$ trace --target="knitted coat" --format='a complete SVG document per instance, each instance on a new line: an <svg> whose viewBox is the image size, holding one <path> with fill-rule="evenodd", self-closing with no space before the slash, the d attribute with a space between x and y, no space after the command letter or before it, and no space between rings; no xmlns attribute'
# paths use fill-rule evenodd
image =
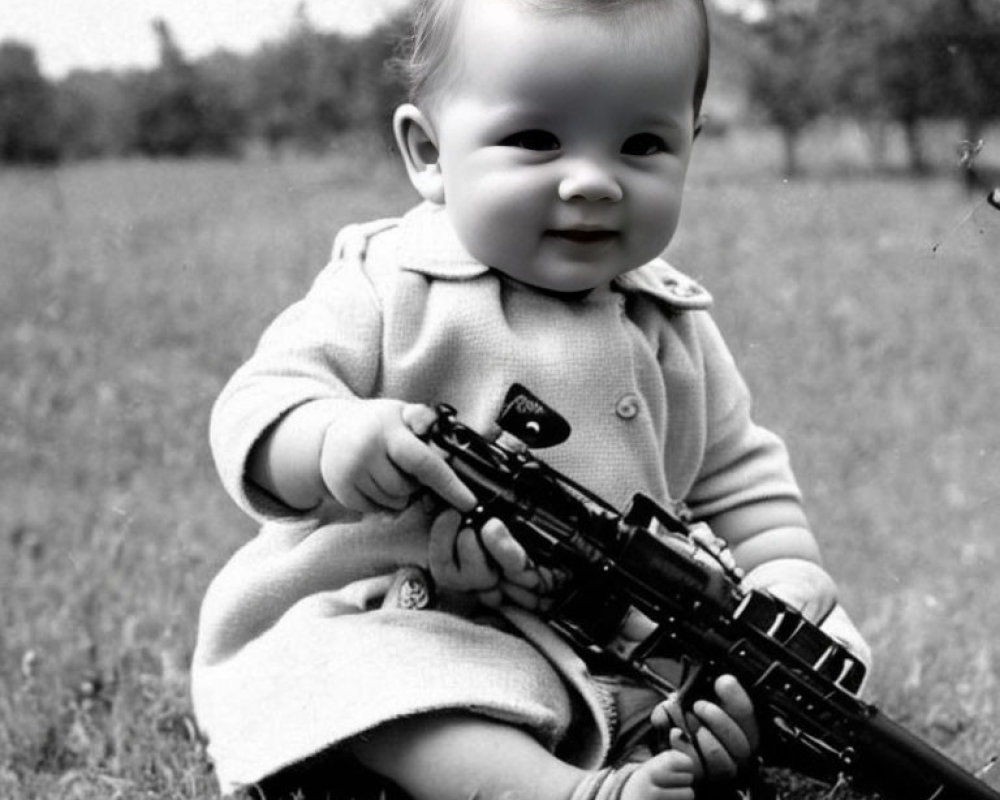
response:
<svg viewBox="0 0 1000 800"><path fill-rule="evenodd" d="M224 485L240 506L262 525L258 534L237 552L214 580L203 605L192 677L195 709L225 791L244 785L394 718L441 709L467 709L522 726L568 761L590 768L601 763L609 747L608 699L588 677L583 662L537 618L524 611L470 612L380 610L379 601L398 566L427 563L428 512L420 502L397 514L354 515L332 502L304 515L282 505L245 479L250 449L268 428L300 404L322 399L349 414L360 398L389 397L430 405L445 401L457 408L463 422L488 433L511 382L522 383L566 418L573 428L569 441L541 453L547 462L621 509L638 490L663 504L683 500L698 519L748 504L799 501L782 441L750 420L750 395L707 309L712 301L703 288L658 259L581 298L559 298L512 281L472 259L458 241L441 207L423 204L401 218L348 227L337 236L331 260L304 298L283 312L264 334L254 354L231 378L213 409L210 441Z"/></svg>

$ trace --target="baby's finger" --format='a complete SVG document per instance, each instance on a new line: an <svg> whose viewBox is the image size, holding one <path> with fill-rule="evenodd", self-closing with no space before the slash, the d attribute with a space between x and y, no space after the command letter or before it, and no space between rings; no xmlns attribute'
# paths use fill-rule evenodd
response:
<svg viewBox="0 0 1000 800"><path fill-rule="evenodd" d="M401 511L407 507L410 502L417 485L398 472L391 463L386 460L382 463L377 463L372 466L370 472L358 477L356 487L361 494L373 504L379 508L394 511Z"/></svg>
<svg viewBox="0 0 1000 800"><path fill-rule="evenodd" d="M731 780L739 774L739 764L723 743L715 736L711 729L706 726L697 729L694 733L698 749L709 779L716 780Z"/></svg>
<svg viewBox="0 0 1000 800"><path fill-rule="evenodd" d="M484 523L480 530L480 537L483 546L493 560L496 567L504 576L522 585L530 588L538 584L538 575L529 569L529 559L524 549L510 533L506 525L496 518L491 518Z"/></svg>
<svg viewBox="0 0 1000 800"><path fill-rule="evenodd" d="M512 581L501 581L499 588L503 596L513 603L528 610L536 611L543 608L543 604L542 599L535 592L511 582Z"/></svg>
<svg viewBox="0 0 1000 800"><path fill-rule="evenodd" d="M358 491L372 506L374 510L402 510L407 504L407 498L398 498L383 491L370 475L361 475L357 480L356 487Z"/></svg>
<svg viewBox="0 0 1000 800"><path fill-rule="evenodd" d="M408 502L410 498L419 488L419 484L400 470L387 458L377 460L369 469L372 481L385 495Z"/></svg>
<svg viewBox="0 0 1000 800"><path fill-rule="evenodd" d="M466 511L471 510L476 504L476 499L472 492L463 484L445 460L427 444L419 439L411 431L402 429L398 435L391 436L387 442L388 456L397 467L434 492L446 502L459 510Z"/></svg>
<svg viewBox="0 0 1000 800"><path fill-rule="evenodd" d="M539 580L538 591L542 596L551 595L562 589L569 582L569 575L562 571L542 566L535 568Z"/></svg>
<svg viewBox="0 0 1000 800"><path fill-rule="evenodd" d="M412 440L404 442L406 452L402 454L405 462L399 464L402 468L459 510L468 511L478 503L475 496L460 480L441 455L419 438L426 434L437 418L437 413L427 406L420 404L407 404L402 408L401 415L404 423L414 436L422 448L415 448Z"/></svg>
<svg viewBox="0 0 1000 800"><path fill-rule="evenodd" d="M345 479L343 480L335 480L327 482L327 489L332 497L345 508L352 511L369 512L381 510L381 506L367 497L360 487Z"/></svg>
<svg viewBox="0 0 1000 800"><path fill-rule="evenodd" d="M463 582L471 589L483 590L495 587L499 581L499 576L492 566L487 555L474 530L470 528L461 528L458 533L455 550L457 555L456 559L461 573Z"/></svg>
<svg viewBox="0 0 1000 800"><path fill-rule="evenodd" d="M690 715L685 715L687 722L687 730L683 731L677 727L671 728L669 736L670 748L686 754L694 761L695 767L696 779L725 780L735 777L738 772L738 765L711 731Z"/></svg>
<svg viewBox="0 0 1000 800"><path fill-rule="evenodd" d="M504 598L503 592L499 586L483 591L480 591L476 593L481 603L492 608L498 608L503 604Z"/></svg>
<svg viewBox="0 0 1000 800"><path fill-rule="evenodd" d="M428 548L428 565L434 579L441 587L456 588L459 565L455 562L456 542L461 522L461 515L453 509L448 509L437 516L431 525Z"/></svg>
<svg viewBox="0 0 1000 800"><path fill-rule="evenodd" d="M699 781L705 777L704 766L701 756L688 736L678 728L674 727L670 729L667 737L668 741L664 751L675 751L684 755L691 761L694 780Z"/></svg>
<svg viewBox="0 0 1000 800"><path fill-rule="evenodd" d="M698 742L706 756L712 755L711 763L722 765L726 777L733 777L729 773L748 760L753 752L750 742L738 724L715 704L705 701L697 701L692 709L700 724L696 735Z"/></svg>
<svg viewBox="0 0 1000 800"><path fill-rule="evenodd" d="M401 413L403 421L410 430L419 437L424 436L428 431L437 418L436 412L428 406L420 404L407 404L402 409Z"/></svg>
<svg viewBox="0 0 1000 800"><path fill-rule="evenodd" d="M538 595L544 587L541 576L538 571L529 567L518 571L506 573L506 579L510 583Z"/></svg>
<svg viewBox="0 0 1000 800"><path fill-rule="evenodd" d="M716 681L714 687L722 708L725 712L739 727L746 739L752 752L756 752L760 741L759 729L752 701L742 685L731 675L722 675Z"/></svg>
<svg viewBox="0 0 1000 800"><path fill-rule="evenodd" d="M693 758L677 750L669 749L654 756L647 763L649 776L653 784L660 788L673 788L688 787L692 785L695 777L696 768Z"/></svg>

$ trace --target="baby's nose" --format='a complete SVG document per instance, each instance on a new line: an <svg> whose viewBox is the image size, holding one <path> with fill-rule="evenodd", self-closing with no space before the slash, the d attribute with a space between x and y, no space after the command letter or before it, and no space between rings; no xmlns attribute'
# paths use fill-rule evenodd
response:
<svg viewBox="0 0 1000 800"><path fill-rule="evenodd" d="M559 197L564 201L579 199L593 202L600 201L619 202L623 196L622 187L612 171L595 161L581 159L573 162L559 184Z"/></svg>

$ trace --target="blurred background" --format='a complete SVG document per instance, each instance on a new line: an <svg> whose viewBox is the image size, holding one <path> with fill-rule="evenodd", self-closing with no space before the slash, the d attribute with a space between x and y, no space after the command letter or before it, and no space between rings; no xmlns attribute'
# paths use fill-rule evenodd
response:
<svg viewBox="0 0 1000 800"><path fill-rule="evenodd" d="M56 78L43 72L33 42L10 39L0 43L0 159L7 163L41 163L124 156L245 156L262 150L272 155L296 148L319 152L333 147L347 134L386 137L388 115L404 93L391 61L403 49L409 8L405 0L387 3L372 4L362 26L351 23L361 12L344 10L337 20L337 3L321 4L323 24L315 22L306 3L290 8L278 31L238 51L220 46L197 57L190 56L165 15L117 40L155 42L158 63L146 67L79 68L50 53L61 73ZM857 126L870 165L886 166L888 138L896 128L905 139L904 167L918 175L940 165L940 155L928 152L923 129L943 121L960 122L956 149L965 141L970 180L975 180L977 148L986 129L1000 114L1000 4L995 0L910 0L874 4L856 0L715 0L713 78L706 109L710 132L721 134L735 126L766 123L780 132L783 144L781 169L790 176L802 168L801 138L815 125L832 119ZM111 46L105 58L113 64L118 53Z"/></svg>
<svg viewBox="0 0 1000 800"><path fill-rule="evenodd" d="M334 233L346 223L399 214L416 201L388 135L388 116L403 93L392 63L406 38L406 0L224 2L220 0L79 0L45 11L40 0L7 0L0 12L0 671L0 799L216 798L215 778L191 713L187 680L201 598L214 572L256 530L222 491L207 447L207 423L213 399L277 311L302 295L327 258ZM876 656L865 697L971 771L1000 787L991 763L1000 751L1000 537L1000 211L988 199L1000 183L1000 0L713 0L713 56L705 131L694 149L681 226L666 256L712 290L715 315L755 395L757 419L786 438L826 562ZM784 775L782 798L831 798L830 790ZM258 13L270 24L235 42ZM13 26L31 16L41 27Z"/></svg>

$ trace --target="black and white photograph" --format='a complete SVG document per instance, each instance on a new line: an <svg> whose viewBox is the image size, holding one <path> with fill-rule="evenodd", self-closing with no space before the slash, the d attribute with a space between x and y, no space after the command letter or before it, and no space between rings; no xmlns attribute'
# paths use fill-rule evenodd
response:
<svg viewBox="0 0 1000 800"><path fill-rule="evenodd" d="M3 0L0 24L0 800L1000 800L1000 0Z"/></svg>

